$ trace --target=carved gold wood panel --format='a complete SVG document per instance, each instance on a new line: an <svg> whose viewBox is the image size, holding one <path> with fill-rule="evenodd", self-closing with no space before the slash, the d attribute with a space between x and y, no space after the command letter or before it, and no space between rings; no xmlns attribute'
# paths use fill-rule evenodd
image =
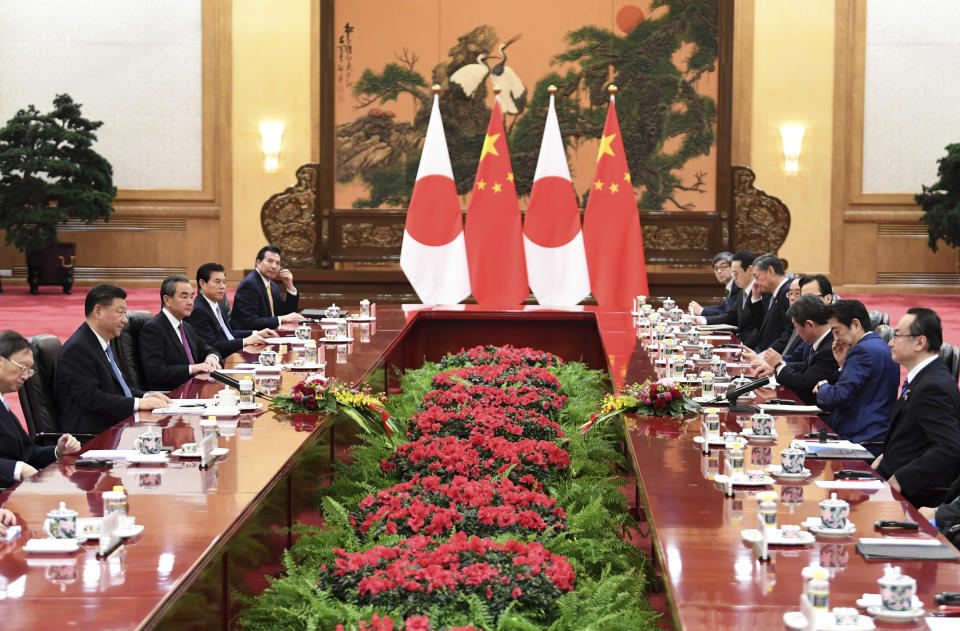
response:
<svg viewBox="0 0 960 631"><path fill-rule="evenodd" d="M261 221L265 236L270 243L276 244L282 248L286 264L292 267L316 267L317 261L315 251L320 235L320 221L316 207L316 187L319 165L314 163L300 166L296 173L297 183L284 191L273 195L264 204L261 211Z"/></svg>
<svg viewBox="0 0 960 631"><path fill-rule="evenodd" d="M730 251L749 250L757 254L770 252L775 254L785 241L790 225L790 212L781 200L768 194L754 186L755 174L749 167L737 166L733 168L733 232Z"/></svg>

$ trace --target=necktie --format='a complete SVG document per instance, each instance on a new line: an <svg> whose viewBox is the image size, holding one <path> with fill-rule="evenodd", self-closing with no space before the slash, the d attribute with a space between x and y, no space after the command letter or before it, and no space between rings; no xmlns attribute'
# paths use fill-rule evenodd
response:
<svg viewBox="0 0 960 631"><path fill-rule="evenodd" d="M214 309L215 315L220 324L222 329L228 340L232 340L235 339L232 333L226 325L223 319L218 305L214 305Z"/></svg>
<svg viewBox="0 0 960 631"><path fill-rule="evenodd" d="M266 285L266 290L268 298L270 309L270 315L275 316L274 303L272 293L272 288L269 282Z"/></svg>
<svg viewBox="0 0 960 631"><path fill-rule="evenodd" d="M109 344L106 349L106 353L108 357L110 365L118 381L121 386L126 397L131 397L132 393L125 381L116 362L112 350L112 348Z"/></svg>
<svg viewBox="0 0 960 631"><path fill-rule="evenodd" d="M22 428L25 433L29 435L29 430L26 424L26 422L22 420L10 409L2 395L0 395L0 406L8 412L17 422Z"/></svg>
<svg viewBox="0 0 960 631"><path fill-rule="evenodd" d="M901 399L905 398L908 388L908 379L905 378L902 385L900 396Z"/></svg>
<svg viewBox="0 0 960 631"><path fill-rule="evenodd" d="M184 327L183 322L180 322L179 327L180 336L189 364L192 365L196 363L193 357L188 343L186 339Z"/></svg>

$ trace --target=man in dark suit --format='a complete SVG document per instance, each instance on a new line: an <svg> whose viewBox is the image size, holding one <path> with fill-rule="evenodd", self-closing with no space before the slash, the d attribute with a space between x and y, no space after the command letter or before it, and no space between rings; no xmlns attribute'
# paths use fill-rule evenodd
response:
<svg viewBox="0 0 960 631"><path fill-rule="evenodd" d="M56 386L62 429L76 433L100 433L138 410L150 410L167 405L170 399L159 393L145 393L127 385L118 366L110 341L119 335L127 321L124 289L108 284L101 284L91 288L85 299L85 321L71 336L63 346L57 360Z"/></svg>
<svg viewBox="0 0 960 631"><path fill-rule="evenodd" d="M788 294L790 281L786 276L782 261L773 254L766 254L757 258L752 265L756 285L761 293L771 295L770 302L765 309L756 344L750 347L758 353L770 348L781 354L784 350L793 330L793 326L786 312L790 305ZM751 298L756 302L756 298Z"/></svg>
<svg viewBox="0 0 960 631"><path fill-rule="evenodd" d="M787 313L793 323L798 335L806 346L807 352L799 361L790 361L778 355L771 348L764 352L764 359L771 358L770 372L775 374L778 383L793 390L806 406L816 404L816 395L812 392L816 384L834 374L839 369L832 350L833 337L828 324L826 306L819 298L811 296L802 296L792 304Z"/></svg>
<svg viewBox="0 0 960 631"><path fill-rule="evenodd" d="M139 350L145 378L150 387L161 390L170 390L184 383L195 375L212 372L221 368L221 357L214 348L198 336L191 326L183 320L192 313L194 305L194 292L188 278L180 273L166 277L161 286L162 311L143 325L139 337Z"/></svg>
<svg viewBox="0 0 960 631"><path fill-rule="evenodd" d="M704 307L695 301L689 302L689 309L691 314L696 315L709 316L718 315L724 312L729 302L733 297L733 293L737 286L733 279L731 268L733 254L725 251L715 255L712 260L712 267L717 281L724 287L725 295L724 300L718 305L711 305Z"/></svg>
<svg viewBox="0 0 960 631"><path fill-rule="evenodd" d="M265 338L278 336L272 329L264 329L257 331L231 329L224 314L222 305L226 295L227 282L224 267L216 263L205 263L198 268L197 275L198 291L194 303L193 311L185 319L193 328L199 337L215 348L223 358L241 350L244 346L262 346L266 344Z"/></svg>
<svg viewBox="0 0 960 631"><path fill-rule="evenodd" d="M294 286L292 273L286 268L281 269L281 251L276 245L266 245L259 251L256 261L256 268L241 281L236 290L230 318L230 327L239 330L277 329L284 323L297 323L303 318L298 312L298 293ZM283 284L283 292L278 284Z"/></svg>
<svg viewBox="0 0 960 631"><path fill-rule="evenodd" d="M26 339L14 330L0 331L0 487L4 488L35 475L38 470L55 461L59 456L75 453L80 450L80 443L69 434L61 434L56 445L41 447L34 444L20 422L9 408L3 398L6 394L18 391L33 373L34 360L33 354Z"/></svg>
<svg viewBox="0 0 960 631"><path fill-rule="evenodd" d="M893 359L907 370L901 393L894 404L882 454L873 462L873 467L887 479L891 486L916 505L937 506L944 494L923 490L930 486L948 487L960 474L960 392L956 380L938 356L942 341L942 324L936 312L925 308L910 308L898 324L890 343Z"/></svg>
<svg viewBox="0 0 960 631"><path fill-rule="evenodd" d="M752 273L753 254L748 251L740 251L732 257L731 272L737 291L731 294L724 312L714 316L699 317L699 322L707 325L726 324L737 326L737 335L746 346L754 343L757 337L759 324L762 319L763 309L766 303L762 296L757 303L750 300L754 284Z"/></svg>
<svg viewBox="0 0 960 631"><path fill-rule="evenodd" d="M856 300L840 300L827 307L828 322L834 338L833 351L840 370L814 388L818 407L831 412L827 422L844 439L856 442L883 440L889 426L892 407L896 398L899 379L899 366L892 360L890 348L879 336L870 330L870 318L864 305ZM876 456L883 450L873 446L866 446Z"/></svg>
<svg viewBox="0 0 960 631"><path fill-rule="evenodd" d="M931 522L955 547L960 548L960 476L951 485L942 504L936 508L930 507L919 507L920 514Z"/></svg>

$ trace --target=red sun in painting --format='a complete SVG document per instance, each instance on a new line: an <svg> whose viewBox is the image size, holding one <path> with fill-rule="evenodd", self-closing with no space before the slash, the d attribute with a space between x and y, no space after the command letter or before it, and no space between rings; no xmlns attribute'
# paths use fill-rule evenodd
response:
<svg viewBox="0 0 960 631"><path fill-rule="evenodd" d="M635 5L625 5L617 12L616 19L616 23L619 29L625 33L629 33L641 23L645 18L643 11Z"/></svg>

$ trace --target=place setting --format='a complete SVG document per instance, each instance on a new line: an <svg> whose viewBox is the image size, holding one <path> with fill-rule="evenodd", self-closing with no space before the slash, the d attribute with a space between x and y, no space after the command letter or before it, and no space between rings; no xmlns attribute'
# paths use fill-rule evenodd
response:
<svg viewBox="0 0 960 631"><path fill-rule="evenodd" d="M770 473L779 480L792 481L802 481L806 480L812 476L812 472L808 469L804 467L805 459L805 451L791 447L780 450L781 464L779 465L772 464L766 466L765 470Z"/></svg>
<svg viewBox="0 0 960 631"><path fill-rule="evenodd" d="M854 523L848 520L850 507L848 502L838 498L836 493L832 493L830 498L819 501L819 511L820 517L811 517L806 519L802 525L816 535L835 538L849 538L857 531Z"/></svg>

